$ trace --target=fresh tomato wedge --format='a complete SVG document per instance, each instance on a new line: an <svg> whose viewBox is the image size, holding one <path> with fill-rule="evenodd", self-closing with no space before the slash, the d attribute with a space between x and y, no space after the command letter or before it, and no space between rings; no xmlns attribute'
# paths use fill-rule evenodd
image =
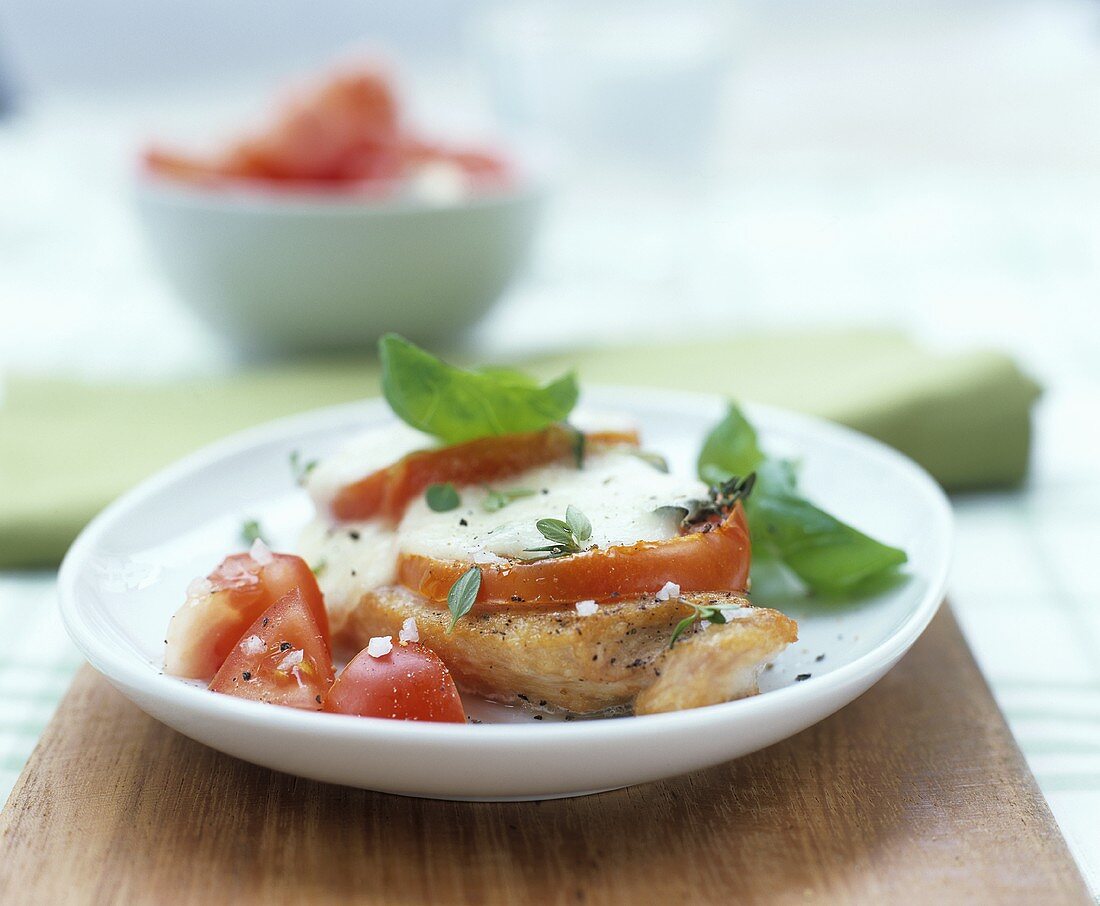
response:
<svg viewBox="0 0 1100 906"><path fill-rule="evenodd" d="M240 143L230 156L230 167L241 175L272 180L306 180L316 181L373 178L393 178L400 175L400 159L398 155L398 107L392 89L385 79L373 72L337 76L312 94L287 107L276 124L265 133Z"/></svg>
<svg viewBox="0 0 1100 906"><path fill-rule="evenodd" d="M678 584L682 592L739 592L747 589L751 552L748 528L742 507L738 502L724 521L667 540L596 549L565 557L481 566L481 583L477 601L480 610L569 604L588 599L604 601L620 597L658 592L668 580ZM414 554L402 554L398 561L398 582L434 602L445 602L452 584L471 567L467 562L440 560Z"/></svg>
<svg viewBox="0 0 1100 906"><path fill-rule="evenodd" d="M364 716L408 720L465 723L465 712L455 684L445 664L431 649L412 642L398 642L389 653L376 658L364 650L348 663L324 699L324 711Z"/></svg>
<svg viewBox="0 0 1100 906"><path fill-rule="evenodd" d="M350 521L381 517L391 521L399 520L410 502L433 483L450 482L458 486L492 482L514 476L534 467L569 459L575 456L578 443L578 432L565 426L555 425L540 431L483 438L435 449L410 453L395 463L341 489L332 503L332 515L339 520ZM637 432L598 432L584 435L584 444L587 449L638 445Z"/></svg>
<svg viewBox="0 0 1100 906"><path fill-rule="evenodd" d="M228 556L206 579L196 580L188 590L187 600L170 621L166 641L165 669L167 673L183 677L208 680L216 673L248 626L268 608L291 591L299 590L327 643L330 638L328 617L316 579L309 567L300 557L287 554L273 554L263 549L258 560L248 553Z"/></svg>
<svg viewBox="0 0 1100 906"><path fill-rule="evenodd" d="M149 171L174 178L202 181L249 179L279 182L319 183L346 180L399 178L402 164L397 101L387 80L375 72L340 74L289 104L266 130L240 141L216 157L200 158L154 148L144 156Z"/></svg>
<svg viewBox="0 0 1100 906"><path fill-rule="evenodd" d="M300 589L294 589L282 597L262 614L241 636L208 687L216 692L269 703L310 710L321 710L324 696L334 681L334 669L328 642Z"/></svg>
<svg viewBox="0 0 1100 906"><path fill-rule="evenodd" d="M265 129L232 144L221 153L204 157L153 148L144 155L147 171L170 178L213 185L246 180L286 189L332 190L350 186L367 194L384 194L384 188L415 174L427 165L442 163L455 167L477 184L506 185L511 175L507 163L494 155L476 150L455 150L421 141L403 130L398 100L389 81L378 72L343 72L300 94L284 107Z"/></svg>

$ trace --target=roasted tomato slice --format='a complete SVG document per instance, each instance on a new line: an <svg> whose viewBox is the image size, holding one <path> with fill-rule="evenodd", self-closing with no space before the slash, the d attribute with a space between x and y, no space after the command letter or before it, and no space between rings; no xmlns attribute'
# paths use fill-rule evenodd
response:
<svg viewBox="0 0 1100 906"><path fill-rule="evenodd" d="M324 698L324 710L354 715L407 720L465 723L465 712L451 674L441 659L430 649L413 642L398 642L388 654L376 657L364 650L348 663Z"/></svg>
<svg viewBox="0 0 1100 906"><path fill-rule="evenodd" d="M328 642L300 589L294 589L282 597L253 623L237 642L210 684L210 690L248 699L310 710L321 710L324 696L334 681L334 669Z"/></svg>
<svg viewBox="0 0 1100 906"><path fill-rule="evenodd" d="M379 517L395 522L401 518L409 502L434 483L449 482L460 486L499 481L535 467L569 459L577 454L579 433L567 426L555 425L540 431L484 438L430 450L413 452L392 465L343 488L337 494L332 505L332 515L339 520L362 520ZM635 432L599 432L583 435L585 447L599 449L625 445L636 446L639 438Z"/></svg>
<svg viewBox="0 0 1100 906"><path fill-rule="evenodd" d="M254 547L253 553L231 555L205 579L196 580L188 589L186 601L169 622L165 660L165 672L178 676L208 680L216 673L246 629L265 610L289 592L299 590L327 643L330 638L328 616L314 575L303 559L293 555L272 553L264 548Z"/></svg>
<svg viewBox="0 0 1100 906"><path fill-rule="evenodd" d="M477 601L478 609L572 604L585 599L604 600L658 592L669 580L679 585L682 592L744 592L748 582L751 548L745 515L739 502L725 520L708 529L697 529L668 540L609 547L558 558L480 566L481 583ZM399 583L435 602L444 602L453 583L470 568L470 563L439 560L415 554L401 554L398 563Z"/></svg>

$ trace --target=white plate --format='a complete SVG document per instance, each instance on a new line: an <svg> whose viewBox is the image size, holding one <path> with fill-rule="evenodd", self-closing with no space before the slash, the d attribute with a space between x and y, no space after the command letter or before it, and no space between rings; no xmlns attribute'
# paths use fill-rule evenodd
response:
<svg viewBox="0 0 1100 906"><path fill-rule="evenodd" d="M392 417L382 402L372 401L327 409L258 427L200 451L138 486L100 514L73 544L60 571L61 610L69 633L93 666L147 713L192 738L247 761L314 779L409 795L461 799L528 799L575 795L650 781L717 764L775 743L821 720L860 695L896 663L933 618L945 590L951 544L951 509L937 485L911 461L873 440L829 423L768 408L748 408L769 451L800 457L804 487L812 498L859 527L909 552L908 580L873 598L826 607L796 596L754 597L797 618L801 636L763 676L761 696L712 707L651 716L565 722L533 721L524 712L491 705L478 710L482 725L428 724L305 712L223 696L161 673L164 631L191 578L206 573L238 546L242 519L257 517L278 546L290 546L310 513L310 502L292 480L287 458L296 449L308 458L326 455L355 432ZM624 411L639 419L647 445L668 455L674 469L690 469L704 433L721 415L723 403L715 397L620 389L586 391L585 404L589 409Z"/></svg>

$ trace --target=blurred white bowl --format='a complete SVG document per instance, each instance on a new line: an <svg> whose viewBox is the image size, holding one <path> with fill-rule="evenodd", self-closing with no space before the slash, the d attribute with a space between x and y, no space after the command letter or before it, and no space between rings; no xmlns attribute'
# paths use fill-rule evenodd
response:
<svg viewBox="0 0 1100 906"><path fill-rule="evenodd" d="M284 352L366 346L391 329L419 342L454 336L486 313L520 271L532 246L543 193L534 183L443 203L408 198L377 200L345 196L203 187L145 175L138 182L137 204L147 237L166 274L182 298L212 327L249 352Z"/></svg>

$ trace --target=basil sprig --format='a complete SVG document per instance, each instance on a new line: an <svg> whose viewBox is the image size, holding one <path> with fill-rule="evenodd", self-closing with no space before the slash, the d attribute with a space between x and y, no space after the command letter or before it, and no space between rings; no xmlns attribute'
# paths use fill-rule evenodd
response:
<svg viewBox="0 0 1100 906"><path fill-rule="evenodd" d="M776 560L792 572L811 590L829 594L851 593L873 580L888 576L907 560L906 552L873 539L814 505L799 493L795 465L788 460L767 457L760 447L755 430L738 407L731 403L724 419L707 436L697 462L699 477L710 485L720 485L735 477L756 473L755 487L744 503L752 537L754 564Z"/></svg>
<svg viewBox="0 0 1100 906"><path fill-rule="evenodd" d="M451 366L396 334L388 334L379 341L383 393L394 413L411 426L434 436L449 445L482 437L535 431L565 420L577 402L579 393L575 375L569 373L544 385L517 371L499 368L467 370Z"/></svg>

